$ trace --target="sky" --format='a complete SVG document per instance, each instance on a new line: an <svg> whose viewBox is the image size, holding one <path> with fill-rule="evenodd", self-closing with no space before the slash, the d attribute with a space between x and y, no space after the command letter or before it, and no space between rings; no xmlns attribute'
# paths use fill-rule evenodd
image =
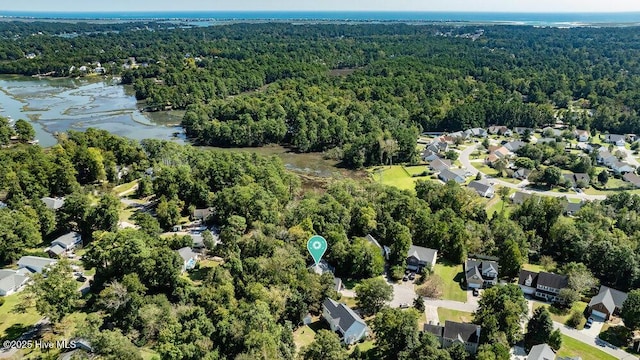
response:
<svg viewBox="0 0 640 360"><path fill-rule="evenodd" d="M314 11L417 11L518 12L619 12L640 11L640 0L444 0L297 0L133 0L82 1L76 0L34 0L20 1L0 0L0 11L40 11L44 12L55 11L67 12L72 11L84 12L107 11L111 12L132 11L229 11L237 10L254 11Z"/></svg>

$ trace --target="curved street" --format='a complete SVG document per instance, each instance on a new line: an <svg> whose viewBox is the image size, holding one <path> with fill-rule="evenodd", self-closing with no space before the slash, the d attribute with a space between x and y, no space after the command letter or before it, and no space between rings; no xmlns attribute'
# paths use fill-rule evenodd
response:
<svg viewBox="0 0 640 360"><path fill-rule="evenodd" d="M491 182L498 185L511 188L517 190L542 196L563 197L584 200L604 200L607 195L590 195L582 193L577 193L573 194L567 193L562 193L550 191L542 191L525 187L530 183L526 180L524 180L518 184L513 184L494 177L489 176L481 172L473 166L469 157L478 148L479 144L475 143L461 151L459 157L460 162L467 171L475 176L478 172L482 173L484 179L491 179Z"/></svg>

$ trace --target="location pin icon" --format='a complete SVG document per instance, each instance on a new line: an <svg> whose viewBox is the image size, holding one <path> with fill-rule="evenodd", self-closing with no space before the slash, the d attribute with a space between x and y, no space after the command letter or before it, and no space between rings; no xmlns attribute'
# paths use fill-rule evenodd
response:
<svg viewBox="0 0 640 360"><path fill-rule="evenodd" d="M314 235L308 240L307 244L307 248L315 262L316 267L327 249L327 241L323 237L318 235Z"/></svg>

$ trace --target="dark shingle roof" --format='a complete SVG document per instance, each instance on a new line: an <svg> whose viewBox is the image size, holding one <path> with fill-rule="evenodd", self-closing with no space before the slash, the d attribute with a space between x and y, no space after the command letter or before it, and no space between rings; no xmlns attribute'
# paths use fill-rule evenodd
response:
<svg viewBox="0 0 640 360"><path fill-rule="evenodd" d="M426 332L433 334L438 337L443 337L444 327L439 325L424 324L423 331Z"/></svg>
<svg viewBox="0 0 640 360"><path fill-rule="evenodd" d="M479 343L479 332L480 326L474 324L453 322L454 321L446 321L445 323L443 337L447 339L453 339L451 340L459 339L464 342L471 343Z"/></svg>
<svg viewBox="0 0 640 360"><path fill-rule="evenodd" d="M484 183L480 181L473 181L468 184L468 187L473 189L480 193L484 193L488 191L488 190L492 188L492 186L488 184Z"/></svg>
<svg viewBox="0 0 640 360"><path fill-rule="evenodd" d="M544 272L540 272L538 275L537 285L546 286L552 288L560 289L564 288L568 286L568 278L566 275L562 275Z"/></svg>
<svg viewBox="0 0 640 360"><path fill-rule="evenodd" d="M521 270L519 274L519 278L518 283L519 285L535 287L537 282L538 275L539 274L534 272L526 270ZM531 278L531 285L526 285L526 283L529 278Z"/></svg>
<svg viewBox="0 0 640 360"><path fill-rule="evenodd" d="M343 331L347 331L355 322L359 322L366 325L365 323L354 311L344 304L339 303L329 298L323 302L324 307L326 308L330 315L333 321L337 321L338 325Z"/></svg>

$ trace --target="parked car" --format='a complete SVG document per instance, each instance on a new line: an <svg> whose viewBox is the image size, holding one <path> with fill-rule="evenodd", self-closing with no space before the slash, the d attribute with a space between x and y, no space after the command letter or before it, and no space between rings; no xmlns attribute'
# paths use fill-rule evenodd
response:
<svg viewBox="0 0 640 360"><path fill-rule="evenodd" d="M402 280L402 281L406 281L404 282L408 281L409 278L408 275L405 275Z"/></svg>
<svg viewBox="0 0 640 360"><path fill-rule="evenodd" d="M414 280L416 276L416 275L415 273L411 273L409 276L409 280Z"/></svg>
<svg viewBox="0 0 640 360"><path fill-rule="evenodd" d="M475 287L472 291L473 296L479 296L479 292L477 288L476 290Z"/></svg>
<svg viewBox="0 0 640 360"><path fill-rule="evenodd" d="M77 277L76 280L80 282L84 282L88 279L86 277L81 275L82 276Z"/></svg>
<svg viewBox="0 0 640 360"><path fill-rule="evenodd" d="M587 319L586 324L585 322L584 328L590 329L589 328L592 326L593 320L594 319L591 318Z"/></svg>
<svg viewBox="0 0 640 360"><path fill-rule="evenodd" d="M405 309L410 307L409 304L405 303L401 303L399 306L400 309Z"/></svg>

